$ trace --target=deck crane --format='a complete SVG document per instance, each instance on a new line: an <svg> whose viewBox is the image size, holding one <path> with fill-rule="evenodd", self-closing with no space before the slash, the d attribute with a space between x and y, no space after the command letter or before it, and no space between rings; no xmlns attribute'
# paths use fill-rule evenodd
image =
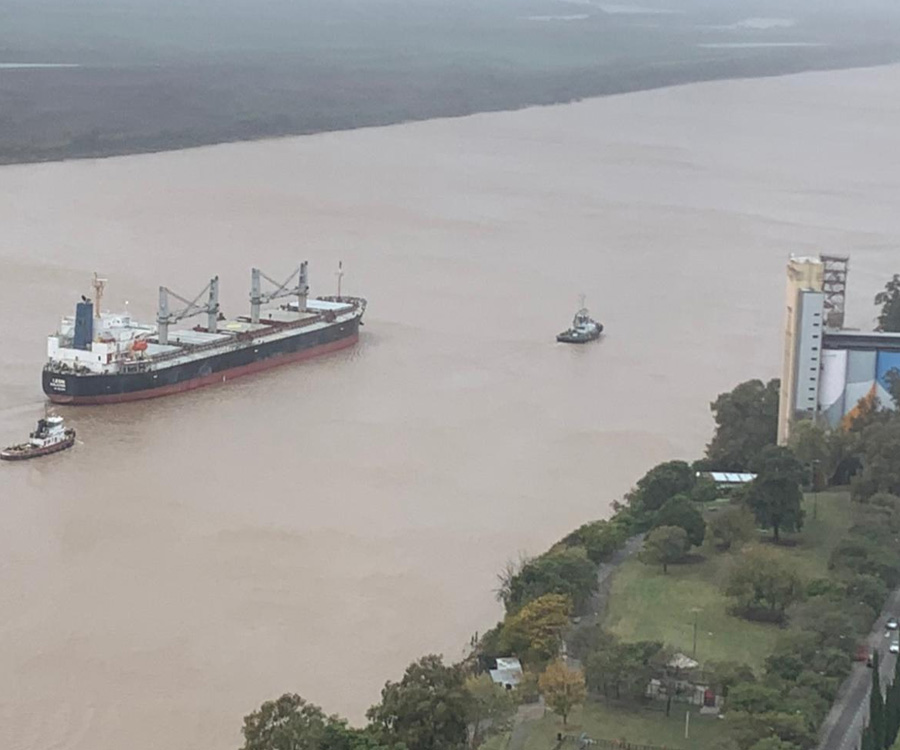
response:
<svg viewBox="0 0 900 750"><path fill-rule="evenodd" d="M188 300L175 293L163 286L159 286L159 304L157 320L159 344L164 345L168 344L168 328L170 324L192 316L204 313L208 313L208 321L207 330L212 333L216 333L219 314L218 292L219 288L219 279L216 275L193 300ZM169 295L186 304L183 309L173 312L169 311L168 301ZM197 302L208 292L208 300L206 305L201 305Z"/></svg>
<svg viewBox="0 0 900 750"><path fill-rule="evenodd" d="M307 261L303 261L283 282L279 283L263 273L259 268L253 268L251 275L251 291L250 295L251 309L251 322L255 324L259 323L261 305L279 298L294 296L298 297L298 312L305 312L307 308L308 284ZM263 278L275 287L275 291L267 292L261 292L261 282ZM290 286L295 277L296 285Z"/></svg>

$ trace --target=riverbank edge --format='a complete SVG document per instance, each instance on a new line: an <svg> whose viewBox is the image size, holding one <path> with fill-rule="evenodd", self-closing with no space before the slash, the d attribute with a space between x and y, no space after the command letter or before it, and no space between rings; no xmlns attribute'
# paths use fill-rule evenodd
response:
<svg viewBox="0 0 900 750"><path fill-rule="evenodd" d="M446 119L454 119L481 114L520 111L536 107L562 106L586 100L722 81L774 78L811 73L820 73L883 67L900 64L900 48L879 47L868 49L840 49L832 59L734 59L676 64L654 64L630 72L626 81L622 71L611 72L596 68L578 69L555 75L565 95L536 93L519 101L493 106L460 107L448 112L437 109L406 117L364 116L352 124L310 128L264 129L257 133L219 137L167 132L171 141L163 144L135 142L136 136L115 137L108 143L91 148L73 149L70 145L47 148L41 153L22 154L19 147L0 147L0 167L50 163L174 152L221 145L278 140L328 133L337 133ZM158 136L145 137L153 142ZM834 48L822 48L834 52Z"/></svg>

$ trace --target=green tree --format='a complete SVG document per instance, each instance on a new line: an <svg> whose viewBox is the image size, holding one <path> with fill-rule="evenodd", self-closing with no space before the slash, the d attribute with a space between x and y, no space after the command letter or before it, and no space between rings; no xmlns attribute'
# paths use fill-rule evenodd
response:
<svg viewBox="0 0 900 750"><path fill-rule="evenodd" d="M702 545L706 530L706 524L702 516L688 496L681 494L673 497L666 501L657 513L654 527L674 526L682 528L686 533L689 544L693 546Z"/></svg>
<svg viewBox="0 0 900 750"><path fill-rule="evenodd" d="M755 682L747 682L736 685L730 692L729 699L729 709L754 714L776 711L782 702L781 690Z"/></svg>
<svg viewBox="0 0 900 750"><path fill-rule="evenodd" d="M847 584L846 594L849 601L867 606L876 612L881 610L888 596L888 589L884 582L876 576L868 574L861 574L851 577Z"/></svg>
<svg viewBox="0 0 900 750"><path fill-rule="evenodd" d="M775 735L759 740L752 745L748 750L799 750L799 746L791 742L784 741Z"/></svg>
<svg viewBox="0 0 900 750"><path fill-rule="evenodd" d="M589 654L585 662L585 676L588 686L595 692L602 693L607 700L613 696L617 698L621 697L620 688L631 666L628 662L626 649L612 636L601 646Z"/></svg>
<svg viewBox="0 0 900 750"><path fill-rule="evenodd" d="M681 561L684 557L689 545L687 534L682 528L674 526L664 526L653 529L647 536L639 556L642 562L652 565L662 565L663 572L667 573L668 565Z"/></svg>
<svg viewBox="0 0 900 750"><path fill-rule="evenodd" d="M718 499L720 495L716 482L707 476L698 476L694 486L690 493L690 499L699 504L709 503Z"/></svg>
<svg viewBox="0 0 900 750"><path fill-rule="evenodd" d="M547 594L528 603L517 612L507 617L500 632L499 639L500 648L506 652L515 654L528 664L542 664L554 658L559 653L561 634L564 628L568 626L571 612L571 601L568 596L557 594Z"/></svg>
<svg viewBox="0 0 900 750"><path fill-rule="evenodd" d="M730 733L741 748L751 748L756 743L773 737L794 745L802 750L808 750L816 745L816 732L809 729L803 717L797 714L790 714L779 711L755 714L734 711L729 713L728 722Z"/></svg>
<svg viewBox="0 0 900 750"><path fill-rule="evenodd" d="M892 681L888 691L885 710L886 716L886 739L885 743L886 747L894 747L900 733L900 659L896 659L894 672Z"/></svg>
<svg viewBox="0 0 900 750"><path fill-rule="evenodd" d="M470 729L470 738L469 747L476 750L490 734L502 731L507 728L512 717L516 710L516 703L511 691L495 684L487 673L476 676L471 676L465 680L465 687L470 696L468 722Z"/></svg>
<svg viewBox="0 0 900 750"><path fill-rule="evenodd" d="M583 703L586 695L585 681L584 674L579 670L572 669L560 659L549 664L539 678L539 686L546 703L552 711L562 717L564 727L572 708Z"/></svg>
<svg viewBox="0 0 900 750"><path fill-rule="evenodd" d="M853 481L853 495L855 499L865 500L877 493L890 493L894 495L900 494L900 461L897 457L900 453L900 417L884 421L875 422L864 429L860 435L863 471Z"/></svg>
<svg viewBox="0 0 900 750"><path fill-rule="evenodd" d="M653 675L658 672L659 655L663 649L662 643L653 641L643 641L631 643L623 643L610 634L601 643L595 651L588 656L585 666L585 677L588 685L593 691L602 693L607 698L626 698L630 700L638 700L644 697L646 686Z"/></svg>
<svg viewBox="0 0 900 750"><path fill-rule="evenodd" d="M276 700L263 703L260 709L245 717L242 732L244 739L243 750L362 750L376 747L377 743L367 733L349 728L345 721L335 716L326 716L321 708L306 701L297 694L285 694Z"/></svg>
<svg viewBox="0 0 900 750"><path fill-rule="evenodd" d="M510 601L512 594L512 587L517 577L526 564L532 561L533 558L521 555L518 561L508 559L504 565L503 569L496 576L498 584L497 588L494 593L497 600L503 603L506 609L510 610Z"/></svg>
<svg viewBox="0 0 900 750"><path fill-rule="evenodd" d="M892 368L886 372L884 377L887 383L887 390L891 397L895 409L900 407L900 371L896 368Z"/></svg>
<svg viewBox="0 0 900 750"><path fill-rule="evenodd" d="M800 462L807 466L814 461L826 461L829 453L827 442L828 431L808 418L798 421L792 426L788 446Z"/></svg>
<svg viewBox="0 0 900 750"><path fill-rule="evenodd" d="M674 460L657 465L645 474L638 482L636 488L628 495L629 505L639 512L648 513L658 510L666 501L679 494L689 493L694 489L696 481L696 473L688 463L678 460Z"/></svg>
<svg viewBox="0 0 900 750"><path fill-rule="evenodd" d="M583 662L593 653L599 649L604 648L616 640L612 634L604 630L599 623L589 625L582 624L573 631L566 641L568 654L576 660Z"/></svg>
<svg viewBox="0 0 900 750"><path fill-rule="evenodd" d="M886 282L884 290L877 293L874 299L874 304L881 307L878 319L877 331L894 332L900 331L900 275L894 274L890 280Z"/></svg>
<svg viewBox="0 0 900 750"><path fill-rule="evenodd" d="M815 693L828 703L832 700L837 690L838 684L838 680L815 671L808 669L800 673L796 681L796 686L809 690Z"/></svg>
<svg viewBox="0 0 900 750"><path fill-rule="evenodd" d="M839 542L832 552L828 566L833 570L844 573L872 575L879 577L890 589L900 584L900 559L896 545L887 545L882 538L867 538L858 534L852 534Z"/></svg>
<svg viewBox="0 0 900 750"><path fill-rule="evenodd" d="M786 682L796 682L803 671L809 668L818 650L817 639L815 635L794 630L788 632L778 639L772 652L765 660L765 670L767 675L775 676Z"/></svg>
<svg viewBox="0 0 900 750"><path fill-rule="evenodd" d="M861 636L868 632L870 623L875 619L875 612L863 603L850 607L846 601L834 600L827 597L814 597L792 608L790 620L792 625L807 633L812 633L818 636L820 647L824 649L830 648L848 651L856 636Z"/></svg>
<svg viewBox="0 0 900 750"><path fill-rule="evenodd" d="M726 660L711 662L706 666L711 676L711 682L724 699L728 701L732 688L740 684L749 684L755 682L755 676L752 669L747 665L739 662Z"/></svg>
<svg viewBox="0 0 900 750"><path fill-rule="evenodd" d="M583 547L572 547L540 556L527 562L516 576L510 581L507 605L507 611L511 612L520 608L528 602L550 593L566 595L570 598L576 611L582 612L597 587L597 573L595 564L589 559Z"/></svg>
<svg viewBox="0 0 900 750"><path fill-rule="evenodd" d="M707 455L710 468L721 471L747 471L765 446L775 445L777 433L779 380L772 380L765 384L759 380L751 380L740 384L731 391L720 395L711 405L716 424L716 430L713 439L707 447Z"/></svg>
<svg viewBox="0 0 900 750"><path fill-rule="evenodd" d="M836 429L827 433L826 439L828 451L828 457L824 465L823 476L825 483L837 485L847 485L853 476L862 468L859 439L859 434L843 429Z"/></svg>
<svg viewBox="0 0 900 750"><path fill-rule="evenodd" d="M886 735L884 703L880 679L880 662L879 653L876 649L873 656L872 679L869 699L869 726L872 733L874 748L884 748Z"/></svg>
<svg viewBox="0 0 900 750"><path fill-rule="evenodd" d="M758 616L763 613L767 619L781 621L788 606L801 599L804 592L803 584L792 565L772 550L756 548L744 552L732 568L725 591L727 595L734 598L737 608L746 615Z"/></svg>
<svg viewBox="0 0 900 750"><path fill-rule="evenodd" d="M591 561L596 564L607 561L618 550L622 547L627 538L628 534L622 524L601 520L583 525L563 539L563 545L571 547L583 547Z"/></svg>
<svg viewBox="0 0 900 750"><path fill-rule="evenodd" d="M470 696L465 687L463 673L459 667L444 665L441 656L428 655L411 664L400 682L387 682L381 692L381 702L368 710L367 716L380 739L388 744L404 744L408 750L456 750L467 743L468 733L467 720L471 713Z"/></svg>
<svg viewBox="0 0 900 750"><path fill-rule="evenodd" d="M743 505L735 505L720 510L711 515L707 528L714 543L719 550L728 550L735 546L752 540L757 536L755 516Z"/></svg>
<svg viewBox="0 0 900 750"><path fill-rule="evenodd" d="M788 446L799 461L810 470L809 477L809 482L813 489L820 489L834 473L836 466L832 466L833 455L828 436L828 432L824 428L810 420L801 420L792 426Z"/></svg>
<svg viewBox="0 0 900 750"><path fill-rule="evenodd" d="M781 530L798 531L802 526L804 515L802 508L802 493L800 487L804 474L804 468L789 449L778 446L768 446L762 450L752 466L757 475L750 485L746 499L747 504L754 514L759 525L764 528L772 528L775 541L779 543Z"/></svg>
<svg viewBox="0 0 900 750"><path fill-rule="evenodd" d="M900 725L900 702L900 687L894 681L888 686L885 698L885 748L892 747L897 736L897 730Z"/></svg>

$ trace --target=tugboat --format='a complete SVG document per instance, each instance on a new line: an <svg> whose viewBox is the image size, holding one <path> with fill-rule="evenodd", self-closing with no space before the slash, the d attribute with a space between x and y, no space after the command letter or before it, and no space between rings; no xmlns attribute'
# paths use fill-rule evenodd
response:
<svg viewBox="0 0 900 750"><path fill-rule="evenodd" d="M39 420L35 431L31 433L28 442L10 446L0 451L0 460L23 460L47 455L71 448L74 444L76 436L75 429L65 427L63 418L58 416L50 416Z"/></svg>
<svg viewBox="0 0 900 750"><path fill-rule="evenodd" d="M575 315L573 321L571 328L557 335L556 342L579 344L586 343L598 339L603 330L603 325L590 317L588 309L584 305L584 299L582 296L582 306Z"/></svg>

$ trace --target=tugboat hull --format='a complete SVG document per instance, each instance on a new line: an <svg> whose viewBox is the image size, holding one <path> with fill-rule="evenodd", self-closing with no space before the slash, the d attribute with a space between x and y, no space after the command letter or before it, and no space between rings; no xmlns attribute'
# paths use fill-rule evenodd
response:
<svg viewBox="0 0 900 750"><path fill-rule="evenodd" d="M566 331L557 335L556 340L561 343L582 344L598 340L603 330L603 325L598 323L595 330L590 333L584 333L573 330Z"/></svg>
<svg viewBox="0 0 900 750"><path fill-rule="evenodd" d="M27 444L19 446L11 446L0 451L0 460L17 461L40 457L63 451L73 446L75 442L76 434L74 429L68 429L64 440L47 446L39 447L34 447Z"/></svg>

